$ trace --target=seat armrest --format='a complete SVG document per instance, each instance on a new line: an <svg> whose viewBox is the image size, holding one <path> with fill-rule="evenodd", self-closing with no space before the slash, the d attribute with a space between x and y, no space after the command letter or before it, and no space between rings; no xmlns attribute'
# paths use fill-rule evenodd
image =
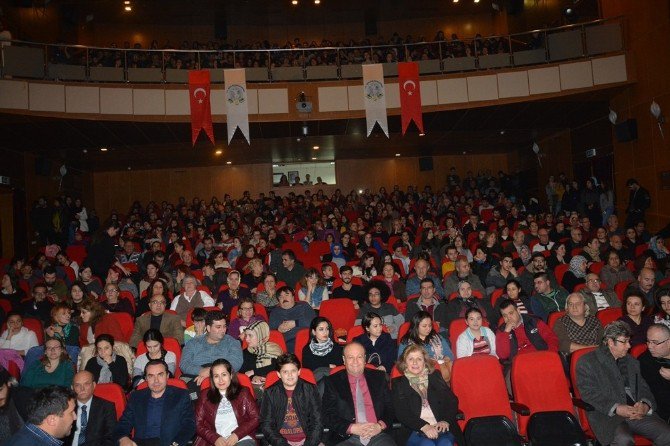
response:
<svg viewBox="0 0 670 446"><path fill-rule="evenodd" d="M510 404L511 409L515 412L523 416L529 416L530 414L530 409L526 406L523 404L516 402L511 401Z"/></svg>

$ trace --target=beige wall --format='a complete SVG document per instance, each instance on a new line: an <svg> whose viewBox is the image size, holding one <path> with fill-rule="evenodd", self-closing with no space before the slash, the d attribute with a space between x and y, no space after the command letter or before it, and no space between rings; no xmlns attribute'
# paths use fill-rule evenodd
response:
<svg viewBox="0 0 670 446"><path fill-rule="evenodd" d="M270 164L252 164L236 166L217 166L180 169L158 169L154 170L103 172L93 174L94 206L102 220L114 209L125 214L134 200L138 200L145 204L150 200L176 202L181 195L190 201L194 196L208 201L213 195L221 199L225 193L238 198L247 189L254 195L272 190L272 168ZM433 157L433 171L420 172L418 157L336 161L337 186L344 192L365 188L375 190L383 186L388 189L396 184L403 188L413 184L422 189L426 184L434 188L444 187L449 168L454 166L462 176L468 170L475 172L488 169L495 173L499 170L509 171L508 154L486 155L453 155ZM276 189L281 195L282 189Z"/></svg>

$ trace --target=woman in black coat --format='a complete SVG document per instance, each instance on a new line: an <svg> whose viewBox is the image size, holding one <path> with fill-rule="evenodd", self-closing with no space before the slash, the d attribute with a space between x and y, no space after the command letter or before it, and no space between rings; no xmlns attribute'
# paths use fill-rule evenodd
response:
<svg viewBox="0 0 670 446"><path fill-rule="evenodd" d="M451 446L456 442L464 444L461 431L456 421L456 416L458 408L458 400L442 377L439 371L434 370L433 362L429 359L424 349L420 345L412 344L405 349L397 365L403 375L393 380L392 387L392 395L395 413L397 418L403 426L411 431L408 441L406 446Z"/></svg>
<svg viewBox="0 0 670 446"><path fill-rule="evenodd" d="M124 357L115 353L113 348L114 344L114 339L111 335L105 334L101 334L95 339L96 355L87 361L85 369L93 374L96 383L108 383L113 382L125 389L129 389L130 379L127 363Z"/></svg>

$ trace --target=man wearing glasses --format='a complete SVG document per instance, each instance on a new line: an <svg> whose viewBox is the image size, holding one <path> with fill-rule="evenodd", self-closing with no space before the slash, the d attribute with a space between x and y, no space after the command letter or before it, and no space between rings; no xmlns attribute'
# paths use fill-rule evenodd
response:
<svg viewBox="0 0 670 446"><path fill-rule="evenodd" d="M639 357L641 373L643 377L648 384L658 404L657 412L658 416L667 422L670 422L670 328L662 324L654 324L647 330L647 344L648 350Z"/></svg>
<svg viewBox="0 0 670 446"><path fill-rule="evenodd" d="M595 315L598 311L612 307L617 308L621 306L621 303L614 292L610 290L605 290L601 288L602 281L598 275L594 273L589 273L586 277L586 287L579 291L584 297L585 302L589 309L591 314Z"/></svg>
<svg viewBox="0 0 670 446"><path fill-rule="evenodd" d="M615 321L605 327L602 345L594 351L586 354L579 359L576 367L577 379L575 384L578 388L584 401L595 409L586 412L591 427L598 441L602 444L617 445L635 445L634 435L639 435L653 441L654 445L670 445L670 426L655 413L657 409L654 397L647 383L641 374L639 362L629 355L631 330L624 321Z"/></svg>
<svg viewBox="0 0 670 446"><path fill-rule="evenodd" d="M157 329L162 333L164 337L171 337L177 339L180 345L184 343L184 329L181 324L179 316L175 314L166 313L167 303L163 295L158 294L151 297L149 301L149 312L147 312L136 319L133 332L129 343L133 348L137 348L137 346L142 339L144 334L148 329L153 328Z"/></svg>

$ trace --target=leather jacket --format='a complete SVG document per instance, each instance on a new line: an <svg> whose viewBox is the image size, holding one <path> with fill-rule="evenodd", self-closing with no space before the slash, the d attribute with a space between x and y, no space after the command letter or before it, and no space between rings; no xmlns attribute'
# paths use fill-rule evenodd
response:
<svg viewBox="0 0 670 446"><path fill-rule="evenodd" d="M246 387L241 386L240 391L237 398L230 401L238 424L238 427L232 432L238 436L238 441L248 435L255 439L255 432L259 423L259 413L257 405L253 396ZM218 405L211 403L207 397L208 389L202 391L196 409L196 439L193 446L205 446L214 445L217 439L221 436L216 431L215 422Z"/></svg>

